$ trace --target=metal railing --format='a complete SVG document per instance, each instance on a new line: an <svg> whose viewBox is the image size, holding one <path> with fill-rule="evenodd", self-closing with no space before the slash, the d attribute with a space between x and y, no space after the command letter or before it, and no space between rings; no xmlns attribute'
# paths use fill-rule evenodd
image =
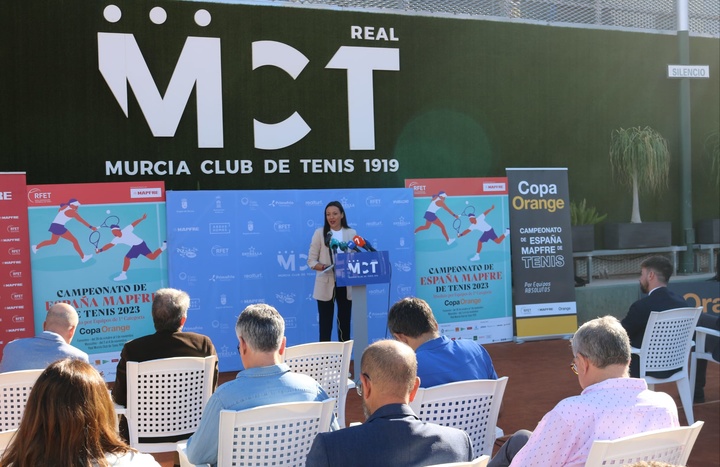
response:
<svg viewBox="0 0 720 467"><path fill-rule="evenodd" d="M677 28L677 11L676 0L266 0L252 3L304 6L317 6L324 5L349 9L426 14L445 16L484 17L503 20L521 20L548 25L614 28L660 33L674 33ZM691 36L720 37L720 0L689 0L689 28Z"/></svg>

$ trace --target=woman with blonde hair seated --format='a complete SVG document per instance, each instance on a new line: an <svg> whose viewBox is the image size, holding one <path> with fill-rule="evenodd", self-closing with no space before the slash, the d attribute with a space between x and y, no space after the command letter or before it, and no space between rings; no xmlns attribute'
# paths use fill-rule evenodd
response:
<svg viewBox="0 0 720 467"><path fill-rule="evenodd" d="M68 358L54 362L40 375L29 394L24 414L15 436L0 460L0 467L71 467L117 467L121 466L144 467L161 467L151 455L139 453L120 439L117 430L117 419L111 399L102 377L91 365L80 360Z"/></svg>

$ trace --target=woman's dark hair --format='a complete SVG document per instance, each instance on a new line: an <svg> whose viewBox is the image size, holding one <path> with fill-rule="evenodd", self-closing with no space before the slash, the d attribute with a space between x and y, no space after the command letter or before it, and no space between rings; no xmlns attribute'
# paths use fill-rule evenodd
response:
<svg viewBox="0 0 720 467"><path fill-rule="evenodd" d="M134 450L121 439L116 430L117 420L113 404L102 376L89 364L81 360L66 358L55 362L46 368L36 381L29 395L24 413L16 434L0 460L0 466L27 467L107 466L106 453L120 454Z"/></svg>
<svg viewBox="0 0 720 467"><path fill-rule="evenodd" d="M349 228L347 221L347 216L345 215L345 211L342 205L339 201L330 201L326 206L323 212L324 221L323 234L325 237L330 230L330 226L327 220L326 212L329 207L337 207L343 216L341 220L341 226L344 228Z"/></svg>

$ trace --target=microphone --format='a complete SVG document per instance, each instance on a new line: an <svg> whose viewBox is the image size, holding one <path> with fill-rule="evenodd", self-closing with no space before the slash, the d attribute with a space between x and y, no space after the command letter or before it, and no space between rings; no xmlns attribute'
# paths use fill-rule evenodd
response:
<svg viewBox="0 0 720 467"><path fill-rule="evenodd" d="M363 238L358 235L356 235L353 240L354 240L355 244L363 248L367 251L373 252L377 250L376 249L372 247L372 245L367 241Z"/></svg>
<svg viewBox="0 0 720 467"><path fill-rule="evenodd" d="M325 236L325 240L324 243L326 247L330 247L330 243L332 239L333 235L332 231L330 229Z"/></svg>
<svg viewBox="0 0 720 467"><path fill-rule="evenodd" d="M357 247L353 241L348 241L347 243L347 247L351 250L355 251L356 252L361 252L361 250Z"/></svg>
<svg viewBox="0 0 720 467"><path fill-rule="evenodd" d="M339 247L343 252L347 252L348 248L348 246L346 242L339 242Z"/></svg>
<svg viewBox="0 0 720 467"><path fill-rule="evenodd" d="M340 243L334 238L330 240L329 247L334 251L332 252L337 253L337 250L340 245Z"/></svg>

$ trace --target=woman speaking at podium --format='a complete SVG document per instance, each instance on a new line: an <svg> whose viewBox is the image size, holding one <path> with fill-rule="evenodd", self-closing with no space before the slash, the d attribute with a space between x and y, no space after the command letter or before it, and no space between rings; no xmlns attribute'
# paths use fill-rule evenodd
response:
<svg viewBox="0 0 720 467"><path fill-rule="evenodd" d="M354 229L349 228L342 203L332 200L325 208L325 219L323 228L316 229L312 237L308 255L307 263L310 268L316 271L316 276L313 294L313 298L317 300L319 319L319 341L331 341L335 303L337 301L338 315L338 341L346 341L350 339L351 323L351 287L337 287L335 281L334 254L344 254L342 246L353 239L356 234Z"/></svg>

